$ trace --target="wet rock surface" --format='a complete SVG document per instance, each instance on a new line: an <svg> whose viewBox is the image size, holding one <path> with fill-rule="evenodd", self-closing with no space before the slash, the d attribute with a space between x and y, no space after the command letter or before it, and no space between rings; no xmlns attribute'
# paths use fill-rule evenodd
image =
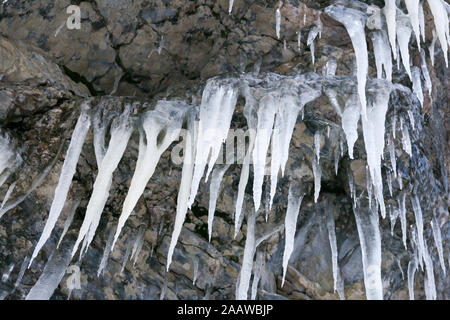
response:
<svg viewBox="0 0 450 320"><path fill-rule="evenodd" d="M0 7L0 126L11 136L24 161L0 189L2 200L10 184L17 181L11 200L20 199L40 177L44 179L27 197L0 218L0 299L23 299L37 280L55 249L71 206L78 197L81 201L66 237L72 239L78 234L97 173L92 131L88 133L64 210L51 237L20 282L15 286L24 259L30 256L45 224L73 128L83 103L89 102L93 110L106 104L120 111L126 103L140 102L137 114L147 107L152 108L158 99L177 97L199 104L206 79L219 75L235 75L256 70L289 75L315 71L320 74L331 56L337 61L337 75L351 75L354 67L354 53L345 27L320 11L333 1L285 1L282 7L281 36L278 40L275 31L275 1L235 1L232 14L228 15L228 1L121 1L82 1L10 1ZM51 299L113 299L234 299L246 238L246 215L240 232L235 239L233 211L242 166L233 164L224 176L216 210L212 238L209 243L207 229L209 184L202 181L195 203L188 212L174 255L170 271L166 273L166 259L173 226L181 168L170 159L173 146L163 154L155 172L127 223L102 275L96 275L110 231L117 223L137 160L139 137L136 129L112 181L112 187L94 240L80 263L77 254L71 264L80 267L81 290L69 291L66 273ZM320 98L306 105L303 117L299 114L290 147L287 174L278 181L277 194L266 222L264 208L256 218L256 237L263 240L256 250L264 255L263 273L257 299L339 299L333 288L332 257L325 220L325 212L334 211L339 261L347 299L365 299L361 252L349 184L349 174L353 175L358 196L366 189L366 154L361 129L354 149L355 159L349 159L347 149L339 160L339 171L335 173L336 136L343 136L340 118L324 93ZM398 206L397 199L406 191L408 228L415 221L409 197L419 191L426 226L437 211L442 232L445 260L449 258L448 188L446 184L449 165L448 146L448 72L441 52L437 52L434 69L429 65L433 86L433 104L427 97L423 109L414 101L415 130L410 130L413 149L412 159L397 145L397 165L402 175L402 186L394 179L392 198L386 186L384 192L387 208ZM407 268L413 254L411 246L404 250L399 220L392 235L389 217L381 219L383 292L386 299L408 299ZM290 260L285 285L281 287L285 216L289 183L294 177L303 180L305 192L297 225L294 252ZM426 227L428 246L434 260L438 299L450 299L450 279L441 270L430 229ZM322 188L318 202L314 203L314 180L311 159L315 157L314 134L321 131ZM393 93L387 118L407 118L408 97ZM80 30L57 29L67 20L66 7L71 4L80 5L82 17ZM306 42L309 31L319 17L323 24L322 37L317 39L314 66ZM233 117L232 128L248 128L243 113L244 100L240 97ZM142 250L136 259L126 260L142 225L145 230ZM424 299L424 273L416 272L415 298ZM394 71L394 81L412 87L402 71ZM249 182L245 196L246 207L252 205L252 190ZM383 173L390 172L389 154L386 148ZM369 75L377 75L371 53ZM420 55L413 55L413 63L420 66ZM301 33L300 49L297 44L297 31ZM364 1L381 6L383 1ZM387 122L386 131L392 130L392 122Z"/></svg>

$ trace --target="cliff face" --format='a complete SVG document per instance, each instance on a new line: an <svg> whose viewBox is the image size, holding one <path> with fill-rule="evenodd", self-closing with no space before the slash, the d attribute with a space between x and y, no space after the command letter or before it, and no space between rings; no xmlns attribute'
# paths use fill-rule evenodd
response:
<svg viewBox="0 0 450 320"><path fill-rule="evenodd" d="M0 7L0 126L2 136L8 136L10 149L19 155L11 174L0 188L1 200L12 190L0 216L0 270L3 274L0 290L0 298L23 299L41 275L48 261L66 255L80 230L98 171L93 131L88 132L64 209L49 240L30 267L21 275L44 227L59 178L72 132L83 105L88 105L92 112L105 109L119 114L129 104L134 104L137 118L163 98L177 98L198 106L206 81L215 76L236 78L259 70L261 77L273 72L287 77L314 72L320 75L320 97L306 104L296 123L290 147L286 175L280 175L272 209L262 208L256 217L256 239L261 241L255 252L254 270L261 264L262 271L257 297L261 299L339 299L334 289L333 266L328 215L333 214L337 243L338 263L347 299L364 299L365 291L360 239L355 219L353 193L360 197L358 208L362 215L370 215L367 181L367 153L360 123L353 158L349 158L340 116L327 95L326 75L331 61L336 61L336 75L352 84L355 56L351 41L344 26L324 13L323 9L337 1L285 1L280 8L280 38L276 33L276 1L235 1L230 15L228 0L162 1L135 0L53 1L10 0ZM196 200L188 212L173 257L171 268L166 273L166 260L174 223L182 166L174 163L172 153L175 143L163 153L154 173L123 230L102 274L97 275L105 247L116 227L138 158L139 133L136 128L113 176L109 196L93 241L81 262L76 255L71 264L79 267L81 290L69 290L67 273L51 296L55 299L134 299L233 299L242 262L251 209L246 210L242 228L235 238L233 217L242 165L231 165L225 173L217 202L211 242L208 238L209 182L202 181ZM417 222L411 199L418 197L423 214L424 236L434 267L437 297L444 300L450 298L450 280L441 267L431 221L440 226L445 263L448 268L450 232L448 220L448 87L448 73L440 46L436 45L435 64L432 68L428 52L426 59L433 87L431 97L426 94L423 108L412 94L392 93L386 118L386 142L398 126L394 152L398 170L393 170L391 157L386 146L382 167L387 217L378 221L381 234L383 294L385 299L408 299L408 267L416 254L413 238ZM285 240L284 221L288 203L289 185L296 179L301 180L304 195L297 223L293 254L282 286L282 265ZM317 145L316 134L320 140L321 191L317 203L314 198L314 161ZM248 129L244 112L245 98L240 94L231 123L233 129ZM65 10L71 3L81 8L81 29L69 30L65 25L68 15ZM402 205L402 199L406 199L407 249L403 245L401 223L393 218ZM425 299L425 272L418 269L414 277L415 299ZM403 69L394 67L393 82L412 89L412 83ZM55 251L67 217L78 200L75 214L61 247ZM316 38L313 64L307 38L321 20L321 36ZM426 49L432 40L433 17L425 5ZM409 43L412 65L421 67L421 57L412 35ZM376 71L372 43L368 31L369 77L376 78ZM254 176L251 170L243 207L252 208L252 183ZM405 151L403 125L408 128L412 146L411 156ZM129 261L135 241L143 236L142 250ZM270 183L268 176L263 191L263 207L267 205ZM383 7L384 1L363 1ZM346 88L343 84L335 90L341 95ZM388 187L388 174L392 180L392 194ZM347 5L357 6L354 1L339 1ZM401 176L394 179L393 171Z"/></svg>

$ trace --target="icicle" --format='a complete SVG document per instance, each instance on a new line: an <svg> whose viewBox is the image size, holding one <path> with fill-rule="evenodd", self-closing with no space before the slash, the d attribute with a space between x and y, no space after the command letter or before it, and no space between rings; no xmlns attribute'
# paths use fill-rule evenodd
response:
<svg viewBox="0 0 450 320"><path fill-rule="evenodd" d="M415 196L411 198L411 202L413 209L415 217L416 223L418 242L418 259L419 265L422 265L422 261L424 258L424 245L425 247L423 231L424 231L422 212L419 201L419 200L416 194Z"/></svg>
<svg viewBox="0 0 450 320"><path fill-rule="evenodd" d="M314 156L312 160L312 165L314 180L314 202L317 203L318 198L319 198L321 186L321 178L322 172L321 168L320 163L318 163L316 158Z"/></svg>
<svg viewBox="0 0 450 320"><path fill-rule="evenodd" d="M287 43L285 38L283 41L283 49L286 50L287 50Z"/></svg>
<svg viewBox="0 0 450 320"><path fill-rule="evenodd" d="M17 181L14 181L8 188L8 189L2 202L0 206L0 210L3 209L4 206L9 199L17 183Z"/></svg>
<svg viewBox="0 0 450 320"><path fill-rule="evenodd" d="M396 221L400 213L400 209L394 208L394 210L390 204L390 215L391 233L392 237L393 235L394 229Z"/></svg>
<svg viewBox="0 0 450 320"><path fill-rule="evenodd" d="M426 42L426 36L425 21L425 17L423 9L423 5L421 2L419 5L419 9L418 13L419 17L419 21L420 31L423 43L424 42Z"/></svg>
<svg viewBox="0 0 450 320"><path fill-rule="evenodd" d="M420 73L420 69L417 67L413 66L411 69L412 73L413 91L417 97L421 105L422 108L424 99L422 88ZM414 123L412 123L412 129L414 129Z"/></svg>
<svg viewBox="0 0 450 320"><path fill-rule="evenodd" d="M90 117L87 113L86 109L83 109L79 117L72 136L63 165L57 187L56 186L54 197L46 224L39 240L33 252L29 266L30 266L35 258L50 236L64 206L67 196L74 174L75 174L78 161L86 136L90 126Z"/></svg>
<svg viewBox="0 0 450 320"><path fill-rule="evenodd" d="M398 20L397 27L397 39L401 55L402 63L410 79L412 80L411 70L410 66L409 43L412 31L410 25L409 21L406 16L401 16L401 19Z"/></svg>
<svg viewBox="0 0 450 320"><path fill-rule="evenodd" d="M281 21L281 13L280 8L279 6L276 10L276 35L279 40L280 38Z"/></svg>
<svg viewBox="0 0 450 320"><path fill-rule="evenodd" d="M406 0L405 3L408 11L408 15L414 32L416 37L417 44L420 52L421 47L420 44L420 33L419 12L419 0Z"/></svg>
<svg viewBox="0 0 450 320"><path fill-rule="evenodd" d="M72 258L76 252L81 241L84 239L80 253L80 257L87 249L93 238L107 200L112 181L112 176L120 161L124 153L130 137L133 131L128 119L131 110L131 106L127 105L123 114L113 123L111 131L111 136L108 149L100 167L94 184L92 194L87 207L84 220L79 232L78 238L73 249Z"/></svg>
<svg viewBox="0 0 450 320"><path fill-rule="evenodd" d="M330 246L332 254L332 264L334 283L334 292L337 292L341 300L345 300L344 289L344 283L340 271L338 263L338 252L336 235L335 230L334 212L334 208L331 210L326 210L326 223L327 227Z"/></svg>
<svg viewBox="0 0 450 320"><path fill-rule="evenodd" d="M446 268L444 259L443 250L442 239L441 232L438 220L436 216L433 216L433 220L430 223L433 231L433 235L438 254L441 267L444 274L445 277L446 275Z"/></svg>
<svg viewBox="0 0 450 320"><path fill-rule="evenodd" d="M407 111L407 115L408 114L412 129L414 130L415 128L415 122L414 115L411 109L408 109Z"/></svg>
<svg viewBox="0 0 450 320"><path fill-rule="evenodd" d="M426 297L427 300L436 300L436 290L434 273L433 262L428 251L427 245L425 241L424 243L424 260L426 268L425 285L424 285Z"/></svg>
<svg viewBox="0 0 450 320"><path fill-rule="evenodd" d="M408 267L407 273L408 281L408 286L409 298L410 300L414 300L414 279L415 273L417 269L417 258L416 254L414 254L412 260L409 262Z"/></svg>
<svg viewBox="0 0 450 320"><path fill-rule="evenodd" d="M395 145L393 139L392 140L390 136L388 136L388 147L390 158L392 168L392 172L395 178L397 177L396 158L395 149Z"/></svg>
<svg viewBox="0 0 450 320"><path fill-rule="evenodd" d="M208 220L208 231L209 241L211 241L213 222L216 205L217 199L219 194L221 182L225 173L231 165L227 164L216 168L212 173L212 177L210 183L210 197L209 201Z"/></svg>
<svg viewBox="0 0 450 320"><path fill-rule="evenodd" d="M229 6L228 13L231 14L233 8L234 0L229 0Z"/></svg>
<svg viewBox="0 0 450 320"><path fill-rule="evenodd" d="M391 174L389 171L386 175L387 179L388 187L391 198L393 194L392 185L392 179Z"/></svg>
<svg viewBox="0 0 450 320"><path fill-rule="evenodd" d="M185 137L185 144L182 174L177 200L176 215L174 227L168 252L166 269L168 272L172 259L172 255L182 228L183 223L184 223L187 211L191 184L194 168L194 159L196 140L197 138L196 133L197 131L195 119L195 113L193 110L188 116L188 121L187 119L188 127L187 134Z"/></svg>
<svg viewBox="0 0 450 320"><path fill-rule="evenodd" d="M297 220L300 209L301 203L304 195L302 191L301 183L291 182L289 189L288 203L287 208L285 219L285 245L283 257L283 269L282 286L283 288L289 260L294 248L294 243L295 235L297 224Z"/></svg>
<svg viewBox="0 0 450 320"><path fill-rule="evenodd" d="M397 9L396 5L395 0L385 0L385 6L383 10L386 18L388 33L393 55L395 60L397 60L398 59L396 49L396 35L397 33L396 28L397 24L396 19L396 13Z"/></svg>
<svg viewBox="0 0 450 320"><path fill-rule="evenodd" d="M395 108L394 110L394 115L392 117L392 136L394 140L392 140L393 142L396 138L396 125L397 117L395 113Z"/></svg>
<svg viewBox="0 0 450 320"><path fill-rule="evenodd" d="M301 49L301 32L299 31L295 33L297 33L297 42L299 53Z"/></svg>
<svg viewBox="0 0 450 320"><path fill-rule="evenodd" d="M165 298L168 286L168 280L167 275L164 281L163 286L161 289L160 296L159 300L164 300L164 298Z"/></svg>
<svg viewBox="0 0 450 320"><path fill-rule="evenodd" d="M432 33L432 41L429 47L429 50L431 62L433 67L434 67L435 57L435 44L437 40L437 35L435 30L433 30Z"/></svg>
<svg viewBox="0 0 450 320"><path fill-rule="evenodd" d="M54 291L64 276L67 269L70 263L71 259L71 248L70 243L73 243L68 241L63 243L61 247L57 250L53 252L47 263L44 268L42 273L35 285L31 289L25 299L28 300L49 300L53 294Z"/></svg>
<svg viewBox="0 0 450 320"><path fill-rule="evenodd" d="M406 229L407 225L406 216L406 193L402 192L397 199L400 212L400 218L402 233L402 239L405 249L407 248L406 240L407 234L407 230Z"/></svg>
<svg viewBox="0 0 450 320"><path fill-rule="evenodd" d="M372 33L371 39L372 39L374 54L376 63L377 73L377 78L382 80L383 74L383 68L384 70L387 81L392 81L392 60L390 47L388 37L384 30L380 30Z"/></svg>
<svg viewBox="0 0 450 320"><path fill-rule="evenodd" d="M277 102L272 96L265 96L260 103L258 111L258 122L254 148L253 153L254 181L253 179L253 193L255 212L259 209L261 200L262 188L265 170L266 157L270 141L276 110Z"/></svg>
<svg viewBox="0 0 450 320"><path fill-rule="evenodd" d="M27 268L30 258L29 256L26 256L23 262L22 262L20 270L14 285L14 288L17 288L20 284L23 278L25 272Z"/></svg>
<svg viewBox="0 0 450 320"><path fill-rule="evenodd" d="M364 276L364 281L366 292L366 296L368 300L383 300L383 289L381 275L381 238L379 228L378 214L376 210L369 210L362 212L360 208L354 210L361 247Z"/></svg>
<svg viewBox="0 0 450 320"><path fill-rule="evenodd" d="M134 243L130 241L128 244L123 258L122 265L120 272L120 275L122 275L124 271L131 254L133 244ZM130 237L127 238L127 239L128 240Z"/></svg>
<svg viewBox="0 0 450 320"><path fill-rule="evenodd" d="M312 63L313 67L315 63L315 46L314 41L319 33L319 28L316 26L314 26L310 31L308 35L307 42L307 46L311 47L310 48Z"/></svg>
<svg viewBox="0 0 450 320"><path fill-rule="evenodd" d="M198 277L199 263L199 259L198 261L197 257L195 257L192 259L193 263L193 269L194 267L193 274L193 284L194 286L196 282Z"/></svg>
<svg viewBox="0 0 450 320"><path fill-rule="evenodd" d="M314 135L314 141L315 151L317 159L317 163L320 163L320 153L321 139L321 135L320 131L316 131Z"/></svg>
<svg viewBox="0 0 450 320"><path fill-rule="evenodd" d="M222 144L227 137L230 126L231 120L237 100L237 89L234 81L225 81L214 78L208 82L203 92L202 100L200 108L200 118L198 126L198 135L196 141L195 163L188 205L189 208L193 203L198 190L200 181L204 173L207 163L208 167L206 175L206 181L218 157Z"/></svg>
<svg viewBox="0 0 450 320"><path fill-rule="evenodd" d="M57 247L58 249L72 222L77 209L82 199L78 198L74 200L70 210L69 213L69 214L65 222L63 231L58 242Z"/></svg>
<svg viewBox="0 0 450 320"><path fill-rule="evenodd" d="M375 90L375 96L371 104L367 119L362 116L362 123L364 142L367 154L367 161L370 171L370 176L374 186L375 196L380 207L381 214L383 218L386 216L383 194L383 187L381 171L381 159L384 152L385 119L391 90L392 90L390 83L382 80L374 80L373 87L370 87Z"/></svg>
<svg viewBox="0 0 450 320"><path fill-rule="evenodd" d="M142 249L144 243L144 239L146 228L146 227L143 223L139 228L138 234L135 242L133 246L132 252L130 258L130 260L133 260L133 266L135 265L138 259L140 253Z"/></svg>
<svg viewBox="0 0 450 320"><path fill-rule="evenodd" d="M101 277L100 276L104 271L107 265L108 259L111 252L113 240L114 240L115 229L111 226L107 229L109 229L109 234L106 243L103 253L97 272L97 277Z"/></svg>
<svg viewBox="0 0 450 320"><path fill-rule="evenodd" d="M113 244L113 249L122 228L134 209L148 182L153 175L160 158L164 151L170 146L172 142L179 138L182 122L188 107L185 103L178 101L159 101L155 109L145 114L143 122L143 128L145 132L146 140L146 146L140 145L141 146L135 171L132 178L128 193L124 201L121 215L119 219L118 225Z"/></svg>
<svg viewBox="0 0 450 320"><path fill-rule="evenodd" d="M368 56L366 39L365 34L365 22L366 18L364 14L356 10L339 6L333 5L326 8L324 11L334 19L342 23L345 27L351 39L355 53L357 68L358 90L362 111L363 118L366 118L366 95L365 91L368 69Z"/></svg>
<svg viewBox="0 0 450 320"><path fill-rule="evenodd" d="M254 114L255 103L252 96L247 92L246 97L246 104L244 108L244 116L246 117L249 128L250 135L249 138L249 145L243 161L241 173L238 188L238 193L236 202L235 213L235 227L234 238L236 237L240 228L238 227L241 216L242 208L244 197L246 187L248 182L250 162L254 146L256 132L257 120Z"/></svg>
<svg viewBox="0 0 450 320"><path fill-rule="evenodd" d="M3 273L2 277L2 281L4 284L7 280L8 282L9 277L11 273L14 268L15 264L13 263L11 263L8 267L6 271Z"/></svg>
<svg viewBox="0 0 450 320"><path fill-rule="evenodd" d="M337 147L336 149L335 147L334 156L334 161L335 173L336 177L338 175L339 163L340 158L340 154Z"/></svg>
<svg viewBox="0 0 450 320"><path fill-rule="evenodd" d="M422 48L421 53L421 62L422 60L421 67L422 73L424 77L425 81L425 88L428 92L430 99L432 99L432 83L427 65L425 56L425 52Z"/></svg>
<svg viewBox="0 0 450 320"><path fill-rule="evenodd" d="M401 124L402 136L402 142L403 150L408 153L409 156L412 157L412 150L410 138L408 128L406 124ZM400 119L402 120L402 118ZM400 121L402 122L404 121Z"/></svg>
<svg viewBox="0 0 450 320"><path fill-rule="evenodd" d="M351 96L346 102L345 108L342 114L342 128L344 131L346 137L348 152L350 159L354 159L354 145L358 138L358 123L360 116L360 106L359 102L355 96Z"/></svg>
<svg viewBox="0 0 450 320"><path fill-rule="evenodd" d="M247 298L249 286L252 270L254 254L256 249L255 242L255 227L256 211L249 212L247 223L247 236L244 249L244 253L237 289L237 300L246 300Z"/></svg>
<svg viewBox="0 0 450 320"><path fill-rule="evenodd" d="M448 67L448 46L450 45L449 22L448 15L446 9L442 0L427 0L428 4L432 14L434 18L434 22L436 30L437 35L443 52L445 61L446 63L446 67Z"/></svg>
<svg viewBox="0 0 450 320"><path fill-rule="evenodd" d="M254 271L252 286L251 291L251 300L256 300L256 299L258 288L259 283L261 275L263 262L264 254L262 251L258 251L256 258L256 261Z"/></svg>
<svg viewBox="0 0 450 320"><path fill-rule="evenodd" d="M403 190L403 185L402 174L400 170L397 175L397 181L399 185L399 189L402 190Z"/></svg>
<svg viewBox="0 0 450 320"><path fill-rule="evenodd" d="M400 259L397 259L397 263L402 276L402 280L404 280L404 273L402 268Z"/></svg>

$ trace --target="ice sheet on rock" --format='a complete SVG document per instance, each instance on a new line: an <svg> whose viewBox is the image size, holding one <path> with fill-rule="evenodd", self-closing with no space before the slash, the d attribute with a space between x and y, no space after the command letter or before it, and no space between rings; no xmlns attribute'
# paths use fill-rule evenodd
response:
<svg viewBox="0 0 450 320"><path fill-rule="evenodd" d="M133 211L147 184L154 172L161 156L164 152L179 136L184 117L189 107L183 102L176 100L163 100L158 102L155 109L144 114L142 126L145 133L146 142L144 146L141 142L140 152L136 166L127 195L124 201L122 210L113 244L113 248L125 223Z"/></svg>
<svg viewBox="0 0 450 320"><path fill-rule="evenodd" d="M124 153L133 130L129 118L132 109L131 105L126 105L125 110L122 115L114 120L111 130L111 136L108 148L103 160L99 168L98 174L94 183L92 194L86 209L86 214L77 239L73 249L72 256L77 252L79 245L83 239L82 249L80 251L80 257L86 251L94 236L102 214L105 205L108 198L111 185L113 172L115 171Z"/></svg>
<svg viewBox="0 0 450 320"><path fill-rule="evenodd" d="M448 15L446 9L442 0L426 0L433 16L435 25L436 33L440 42L446 64L446 67L448 67L448 46L450 45L449 22Z"/></svg>
<svg viewBox="0 0 450 320"><path fill-rule="evenodd" d="M290 258L294 248L294 244L295 234L297 226L297 220L300 210L301 203L304 195L301 183L297 182L291 182L289 189L288 201L286 214L285 219L285 245L283 257L283 268L282 287L283 287L287 270L288 264Z"/></svg>
<svg viewBox="0 0 450 320"><path fill-rule="evenodd" d="M404 15L399 15L397 23L397 39L401 56L402 63L411 81L412 79L410 64L409 43L412 31L409 19Z"/></svg>
<svg viewBox="0 0 450 320"><path fill-rule="evenodd" d="M13 263L9 264L9 265L5 271L2 275L2 281L3 283L7 282L13 269L14 269L15 264Z"/></svg>
<svg viewBox="0 0 450 320"><path fill-rule="evenodd" d="M413 90L419 101L422 107L423 107L424 98L422 89L421 78L421 73L419 68L414 66L411 69L412 74ZM412 127L413 127L414 130L414 124Z"/></svg>
<svg viewBox="0 0 450 320"><path fill-rule="evenodd" d="M371 38L373 45L374 54L376 63L377 73L377 78L382 80L383 76L383 69L385 74L385 78L389 81L392 81L392 67L393 69L391 52L388 37L384 30L378 30L373 32Z"/></svg>
<svg viewBox="0 0 450 320"><path fill-rule="evenodd" d="M201 179L204 174L205 169L208 164L208 169L206 175L207 179L219 155L222 144L227 138L230 125L237 99L237 88L235 80L214 78L209 80L203 92L199 114L198 131L195 150L195 163L188 205L189 208L193 203L197 193Z"/></svg>
<svg viewBox="0 0 450 320"><path fill-rule="evenodd" d="M122 275L124 271L128 261L129 261L132 250L133 245L134 241L130 241L130 235L127 239L127 241L129 241L128 245L127 245L125 253L123 257L122 266L121 265L120 275Z"/></svg>
<svg viewBox="0 0 450 320"><path fill-rule="evenodd" d="M168 252L166 270L168 270L172 261L172 256L185 219L188 208L188 204L191 188L192 179L194 170L194 164L195 148L197 137L197 125L195 119L198 110L194 107L187 115L187 130L185 138L184 136L185 141L183 154L184 154L182 173L177 199L176 215L175 220L174 227Z"/></svg>
<svg viewBox="0 0 450 320"><path fill-rule="evenodd" d="M404 1L408 12L408 17L409 17L412 28L416 37L416 41L419 49L419 52L421 47L420 44L420 37L419 8L419 4L420 0L406 0L408 1Z"/></svg>
<svg viewBox="0 0 450 320"><path fill-rule="evenodd" d="M84 106L79 117L72 136L61 171L57 187L56 187L53 200L48 217L40 238L34 250L30 261L30 265L50 236L64 206L74 174L75 174L77 165L87 133L90 127L90 122L91 120L86 107Z"/></svg>
<svg viewBox="0 0 450 320"><path fill-rule="evenodd" d="M255 224L256 214L253 210L248 214L247 227L247 235L244 250L243 261L241 266L241 270L239 274L238 284L237 289L237 300L246 300L248 296L248 292L250 280L252 272L253 261L254 255L256 249L255 240Z"/></svg>
<svg viewBox="0 0 450 320"><path fill-rule="evenodd" d="M58 248L67 232L72 222L75 215L77 209L81 201L81 199L80 198L76 198L73 202L71 207L69 213L68 217L67 217L65 222L63 231L58 242L57 247Z"/></svg>
<svg viewBox="0 0 450 320"><path fill-rule="evenodd" d="M436 216L433 216L433 220L430 223L432 228L434 241L436 246L440 263L440 264L445 277L446 274L446 268L444 258L443 249L443 245L441 231L438 220Z"/></svg>
<svg viewBox="0 0 450 320"><path fill-rule="evenodd" d="M368 300L383 300L383 290L381 274L381 238L379 228L378 212L375 210L357 208L354 210L361 248L366 296Z"/></svg>
<svg viewBox="0 0 450 320"><path fill-rule="evenodd" d="M230 166L230 164L225 164L227 165L222 165L218 166L214 169L212 173L212 177L210 183L210 197L209 201L208 220L208 233L209 241L211 241L213 222L216 205L217 200L219 195L221 183L224 175Z"/></svg>
<svg viewBox="0 0 450 320"><path fill-rule="evenodd" d="M358 92L362 110L362 114L365 119L366 115L366 92L365 92L368 70L368 54L365 33L366 15L357 10L336 5L333 5L326 8L324 11L334 19L342 23L345 27L351 39L355 53L357 68Z"/></svg>

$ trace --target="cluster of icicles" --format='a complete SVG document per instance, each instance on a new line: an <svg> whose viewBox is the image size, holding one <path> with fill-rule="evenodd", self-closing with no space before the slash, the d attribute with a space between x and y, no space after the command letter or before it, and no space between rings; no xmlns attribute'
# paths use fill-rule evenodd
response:
<svg viewBox="0 0 450 320"><path fill-rule="evenodd" d="M139 132L139 153L135 169L116 229L109 238L103 267L121 232L153 174L161 156L179 137L183 124L189 132L185 138L184 159L178 196L174 228L167 256L167 271L172 261L172 256L188 210L194 203L202 177L211 178L208 223L208 232L211 239L215 208L222 178L230 165L216 165L223 143L227 137L237 100L240 95L245 98L244 114L249 128L253 133L243 160L234 213L235 225L234 236L238 234L243 218L244 196L249 177L251 163L253 168L253 208L248 212L246 241L242 266L236 289L236 299L247 299L255 252L259 244L254 235L256 214L260 208L267 156L270 151L270 186L269 209L274 199L279 173L284 175L289 153L289 146L298 117L306 104L325 94L341 118L349 156L353 160L353 147L358 137L357 124L361 120L368 165L367 190L369 197L369 211L359 208L355 185L350 183L362 254L367 299L383 299L381 272L381 240L378 222L378 210L384 219L386 215L381 167L385 144L385 120L391 92L395 90L411 93L408 88L392 83L392 66L391 53L400 62L400 55L405 69L413 84L413 90L419 101L423 103L421 73L425 80L425 87L431 95L431 81L422 49L422 68L410 67L408 50L411 31L415 32L420 49L419 31L424 39L423 9L419 1L406 1L408 16L396 7L394 0L386 0L386 6L383 10L351 0L352 8L334 5L324 9L327 14L344 24L351 38L356 54L357 82L351 77L335 77L336 61L329 60L321 76L311 73L294 76L284 76L269 74L264 77L248 74L238 78L213 78L208 81L204 90L200 106L192 106L181 100L163 100L158 102L155 108L138 116L134 115L135 105L127 104L121 114L100 108L92 110L87 102L83 105L68 148L46 224L29 262L29 267L49 238L64 206L89 127L93 127L93 140L98 172L79 234L67 264L80 247L80 257L86 252L93 239L111 188L113 174L117 167L136 128ZM416 250L415 257L408 268L410 295L414 299L413 288L414 273L424 262L426 269L425 285L427 298L436 299L432 261L424 240L422 214L417 196L411 199L416 221L412 242ZM285 223L285 247L283 259L283 284L293 247L297 221L303 195L300 182L293 181L290 186ZM447 62L448 20L443 2L430 0L428 4L435 18L436 32ZM338 265L334 217L330 215L327 221L331 249L335 289L343 299L343 285ZM367 79L368 57L365 30L365 25L375 30L372 34L378 79ZM314 200L319 198L321 177L320 156L320 131L314 136L316 156L312 160L315 187ZM396 211L390 215L393 222L400 216L404 242L406 247L406 225L405 192ZM387 136L393 176L397 177L394 140L395 125L392 136ZM412 155L408 128L401 117L402 144L407 154ZM436 220L432 226L442 267L445 273L439 225ZM340 140L341 147L335 154L336 173L345 148ZM9 189L0 212L0 217L15 205L3 207L8 197ZM75 205L62 234L63 239L73 217ZM312 45L316 35L322 31L320 27L310 31L316 33L307 41ZM9 162L10 156L2 151L6 160L0 157L1 165ZM280 12L277 8L277 34L279 36ZM391 175L387 175L389 189L392 195ZM434 59L434 39L430 54L432 63ZM0 179L7 169L0 167ZM135 257L138 249L141 244L132 250ZM106 143L108 127L110 140ZM410 113L411 126L415 125ZM372 203L372 191L376 201Z"/></svg>

